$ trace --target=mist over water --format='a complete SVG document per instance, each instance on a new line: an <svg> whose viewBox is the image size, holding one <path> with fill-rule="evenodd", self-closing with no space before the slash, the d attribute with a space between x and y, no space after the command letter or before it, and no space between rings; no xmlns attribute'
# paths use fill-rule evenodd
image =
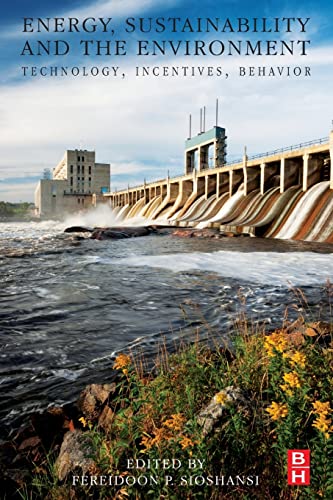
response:
<svg viewBox="0 0 333 500"><path fill-rule="evenodd" d="M111 226L115 224L116 220L114 213L109 206L105 205L100 205L96 207L84 212L71 215L66 217L64 221L64 226L67 227L73 226L104 227Z"/></svg>
<svg viewBox="0 0 333 500"><path fill-rule="evenodd" d="M179 340L191 341L198 333L204 342L207 337L219 339L229 334L241 310L253 321L265 325L268 330L280 325L287 309L290 320L299 313L311 315L311 319L329 319L329 300L325 281L333 276L333 246L328 244L258 239L254 238L214 240L182 239L167 235L108 241L85 240L77 241L73 235L63 233L64 228L73 225L96 226L114 225L114 216L106 206L88 213L68 218L64 222L48 221L37 223L1 223L0 263L2 271L2 285L0 291L0 414L3 433L18 425L23 416L36 410L74 400L86 383L110 381L113 377L112 364L116 352L141 350L152 361L162 340L171 351ZM291 287L301 285L309 305L300 303Z"/></svg>
<svg viewBox="0 0 333 500"><path fill-rule="evenodd" d="M156 224L156 221L145 218L139 215L133 218L125 219L122 216L122 209L116 212L111 210L109 206L105 204L106 205L100 205L95 208L92 208L86 211L67 216L62 223L62 227L80 226L93 228L94 227L108 227L118 225L125 226L146 226L152 224Z"/></svg>

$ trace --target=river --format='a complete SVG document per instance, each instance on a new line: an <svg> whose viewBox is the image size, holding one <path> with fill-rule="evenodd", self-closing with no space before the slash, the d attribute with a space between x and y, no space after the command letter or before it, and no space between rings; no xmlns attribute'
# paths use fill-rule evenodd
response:
<svg viewBox="0 0 333 500"><path fill-rule="evenodd" d="M168 234L113 241L79 240L63 231L72 221L63 223L47 221L26 223L0 223L1 238L0 257L2 281L0 293L0 418L3 433L8 433L32 412L73 401L88 382L108 382L113 377L112 364L116 352L142 352L151 363L163 342L171 351L181 341L190 341L199 336L204 342L228 337L239 317L245 313L254 326L260 323L268 330L281 325L284 318L291 319L302 313L308 320L330 320L330 307L327 280L333 277L333 245L328 244L251 238L234 238L219 240L181 239ZM297 291L300 286L308 302L303 304Z"/></svg>

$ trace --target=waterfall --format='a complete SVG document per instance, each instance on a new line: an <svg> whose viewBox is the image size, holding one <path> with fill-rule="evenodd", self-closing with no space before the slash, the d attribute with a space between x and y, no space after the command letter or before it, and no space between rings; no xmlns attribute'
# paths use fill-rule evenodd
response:
<svg viewBox="0 0 333 500"><path fill-rule="evenodd" d="M143 198L139 200L138 200L132 207L127 215L128 220L129 219L134 217L138 215L139 211L143 208L145 204L145 200Z"/></svg>
<svg viewBox="0 0 333 500"><path fill-rule="evenodd" d="M198 228L203 228L207 227L210 223L220 222L224 220L227 216L231 217L230 216L237 205L237 204L243 197L243 191L239 191L229 198L216 215L207 221L198 224Z"/></svg>
<svg viewBox="0 0 333 500"><path fill-rule="evenodd" d="M242 185L231 197L227 191L219 197L214 193L207 197L203 192L196 189L186 197L181 189L158 195L146 203L143 197L133 205L126 205L122 208L116 207L113 212L117 220L125 220L134 223L140 223L154 220L157 223L170 224L183 227L192 226L202 229L210 226L219 227L224 230L240 232L245 230L249 233L274 238L333 242L333 192L330 188L328 181L323 181L313 185L305 193L299 185L293 185L280 194L280 187L271 187L262 195L257 188L245 196Z"/></svg>
<svg viewBox="0 0 333 500"><path fill-rule="evenodd" d="M299 200L294 209L288 218L285 222L281 229L276 235L277 238L286 239L292 239L306 222L310 212L313 208L321 194L326 190L329 184L328 182L323 182L315 185L306 192L304 194L300 200Z"/></svg>
<svg viewBox="0 0 333 500"><path fill-rule="evenodd" d="M119 210L116 216L116 221L125 219L127 214L130 210L131 208L129 204L127 204Z"/></svg>
<svg viewBox="0 0 333 500"><path fill-rule="evenodd" d="M207 221L215 216L228 199L229 198L229 194L228 193L224 193L220 198L216 198L214 202L204 214L200 219L201 223Z"/></svg>

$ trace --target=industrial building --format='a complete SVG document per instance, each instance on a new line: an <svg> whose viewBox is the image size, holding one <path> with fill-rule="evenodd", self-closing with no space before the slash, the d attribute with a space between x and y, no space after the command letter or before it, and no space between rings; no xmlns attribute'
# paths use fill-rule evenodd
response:
<svg viewBox="0 0 333 500"><path fill-rule="evenodd" d="M36 215L43 218L56 217L60 217L66 214L81 211L95 205L97 201L103 200L103 193L109 192L110 186L110 164L102 163L96 163L95 158L95 151L77 150L66 150L63 158L53 170L52 180L45 178L40 180L35 191L35 203Z"/></svg>

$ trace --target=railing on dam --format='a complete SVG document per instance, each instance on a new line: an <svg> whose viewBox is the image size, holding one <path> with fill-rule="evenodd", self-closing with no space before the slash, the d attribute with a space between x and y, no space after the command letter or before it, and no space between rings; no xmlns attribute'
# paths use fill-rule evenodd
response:
<svg viewBox="0 0 333 500"><path fill-rule="evenodd" d="M264 153L262 153L254 155L248 157L249 160L255 159L263 157L272 156L285 152L302 149L313 145L317 145L324 144L329 142L329 138L328 137L324 137L324 138L317 139L302 143L278 149Z"/></svg>
<svg viewBox="0 0 333 500"><path fill-rule="evenodd" d="M329 136L297 144L281 148L266 152L253 155L247 157L247 160L253 160L277 155L286 152L298 150L303 149L307 147L329 143ZM165 178L144 183L139 185L129 187L130 190L136 189L143 188L143 186L147 187L151 184L156 184L165 182L167 177ZM224 164L223 163L223 167L225 167L237 165L243 162L243 158L238 158ZM173 176L168 177L171 180L179 179L185 176L183 172ZM213 168L208 169L203 171L204 172L217 170ZM121 189L118 193L127 191L127 189Z"/></svg>

